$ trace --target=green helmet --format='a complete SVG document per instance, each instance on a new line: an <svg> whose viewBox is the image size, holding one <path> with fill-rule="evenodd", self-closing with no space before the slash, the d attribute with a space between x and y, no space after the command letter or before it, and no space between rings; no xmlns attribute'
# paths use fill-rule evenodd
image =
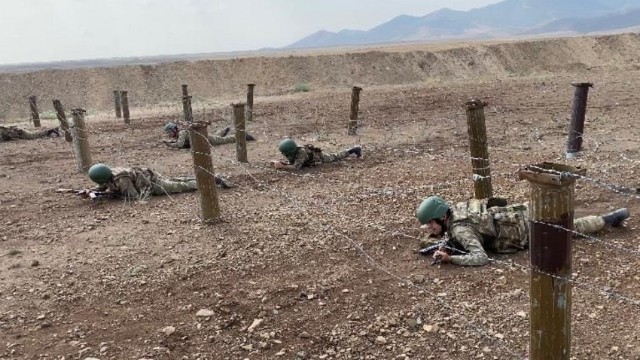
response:
<svg viewBox="0 0 640 360"><path fill-rule="evenodd" d="M425 198L419 206L416 211L416 216L420 222L423 225L434 219L438 219L443 217L447 213L450 208L448 204L445 201L445 200L438 196L432 196Z"/></svg>
<svg viewBox="0 0 640 360"><path fill-rule="evenodd" d="M102 184L106 183L110 180L112 176L112 172L110 168L106 165L101 163L98 163L91 166L88 171L88 175L92 181L98 184Z"/></svg>
<svg viewBox="0 0 640 360"><path fill-rule="evenodd" d="M296 153L297 149L297 145L292 139L288 138L283 140L279 143L279 151L285 155L293 155Z"/></svg>
<svg viewBox="0 0 640 360"><path fill-rule="evenodd" d="M167 133L173 131L179 127L174 123L170 122L171 123L167 123L164 128L164 132Z"/></svg>

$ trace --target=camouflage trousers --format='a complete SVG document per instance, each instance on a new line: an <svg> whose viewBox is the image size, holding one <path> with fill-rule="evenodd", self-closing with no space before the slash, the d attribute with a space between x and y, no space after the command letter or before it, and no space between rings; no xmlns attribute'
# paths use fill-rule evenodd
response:
<svg viewBox="0 0 640 360"><path fill-rule="evenodd" d="M327 163L336 162L346 158L350 156L349 151L345 150L335 153L326 154L322 153L321 156L321 160L323 163Z"/></svg>
<svg viewBox="0 0 640 360"><path fill-rule="evenodd" d="M214 146L232 143L236 143L236 139L235 136L227 136L209 135L208 138L210 144Z"/></svg>
<svg viewBox="0 0 640 360"><path fill-rule="evenodd" d="M44 129L35 131L30 131L24 130L20 131L19 136L20 139L25 139L29 140L30 139L34 139L46 137L48 136L49 129Z"/></svg>
<svg viewBox="0 0 640 360"><path fill-rule="evenodd" d="M153 184L151 191L153 195L164 195L176 193L195 191L197 190L197 187L195 177L189 176L185 176L183 177L177 177L167 178L163 177L157 178Z"/></svg>

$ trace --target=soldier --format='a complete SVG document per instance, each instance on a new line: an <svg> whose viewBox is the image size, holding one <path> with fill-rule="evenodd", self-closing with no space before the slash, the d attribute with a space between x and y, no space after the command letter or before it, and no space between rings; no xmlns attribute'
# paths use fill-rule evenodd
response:
<svg viewBox="0 0 640 360"><path fill-rule="evenodd" d="M99 163L91 166L88 172L89 178L100 186L95 190L111 193L129 199L143 198L150 195L165 195L175 193L196 191L197 187L195 177L190 176L178 177L166 177L148 168L137 167L121 168L111 168L104 164ZM223 188L230 188L234 186L221 176L216 174L215 179L216 184Z"/></svg>
<svg viewBox="0 0 640 360"><path fill-rule="evenodd" d="M55 128L41 129L33 132L21 129L15 126L11 126L7 127L3 126L0 126L0 142L12 140L17 139L33 139L45 137L50 136L55 133L56 137L60 135L59 128Z"/></svg>
<svg viewBox="0 0 640 360"><path fill-rule="evenodd" d="M179 129L178 125L174 123L167 123L165 126L164 131L171 139L162 140L166 145L173 148L183 149L190 148L189 137L189 131L185 129ZM227 127L217 132L215 135L209 135L208 138L210 144L215 146L232 143L235 143L236 139L234 135L229 135L230 128ZM255 141L255 137L247 133L246 138L247 141Z"/></svg>
<svg viewBox="0 0 640 360"><path fill-rule="evenodd" d="M292 139L288 138L283 140L279 143L279 150L282 154L286 158L287 162L276 160L270 162L277 169L294 169L298 170L304 167L310 167L314 166L318 163L327 163L336 162L346 158L353 154L359 159L361 156L361 146L356 146L340 152L331 154L323 154L321 149L308 144L300 148Z"/></svg>
<svg viewBox="0 0 640 360"><path fill-rule="evenodd" d="M450 247L458 249L460 254L450 254L443 248L438 249L433 255L434 260L438 260L444 263L448 262L459 265L477 266L487 264L489 260L485 249L498 253L511 253L528 248L529 240L529 212L527 203L503 206L507 203L495 206L482 200L471 200L459 203L452 207L439 196L431 196L423 200L416 211L416 217L432 236L446 236L449 240ZM602 230L606 226L619 227L630 215L628 208L622 208L602 216L588 216L580 218L574 220L574 228L577 233L588 234Z"/></svg>

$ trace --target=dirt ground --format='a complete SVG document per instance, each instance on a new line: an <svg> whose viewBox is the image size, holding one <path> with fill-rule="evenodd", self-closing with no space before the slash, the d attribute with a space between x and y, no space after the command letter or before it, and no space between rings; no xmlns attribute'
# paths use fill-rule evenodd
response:
<svg viewBox="0 0 640 360"><path fill-rule="evenodd" d="M573 253L572 359L640 359L640 321L638 196L626 190L640 187L640 132L637 127L640 69L618 66L589 69L569 69L561 72L392 86L365 87L361 95L359 136L346 136L350 91L326 90L256 98L255 121L247 127L259 140L249 144L249 165L236 164L233 144L211 149L215 171L226 175L239 187L219 192L223 221L210 226L200 223L197 192L132 202L91 200L54 192L58 188L84 188L93 186L88 178L75 170L72 148L62 137L0 143L0 359L526 359L529 346L529 252L507 255L490 254L494 261L485 267L431 266L429 260L415 254L420 233L413 213L423 197L436 193L453 202L473 197L464 102L477 97L490 103L485 109L494 193L516 202L527 201L529 185L514 174L523 165L551 161L586 167L589 179L576 182L576 216L599 214L624 206L633 214L623 228L609 229L590 239L575 239ZM145 165L171 176L193 173L190 152L169 150L160 142L165 121L180 118L179 103L172 108L135 108L130 127L106 113L88 117L93 161L117 165ZM332 152L361 143L364 157L293 173L266 168L269 159L278 158L277 141L288 135ZM563 159L574 89L572 81L592 81L585 128L584 155L579 161ZM229 107L210 104L195 103L196 119L208 117L216 130L230 123Z"/></svg>

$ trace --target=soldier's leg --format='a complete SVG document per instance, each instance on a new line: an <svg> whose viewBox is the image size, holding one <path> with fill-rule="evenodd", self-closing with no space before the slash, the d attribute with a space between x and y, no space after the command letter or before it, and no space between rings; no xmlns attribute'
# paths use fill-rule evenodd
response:
<svg viewBox="0 0 640 360"><path fill-rule="evenodd" d="M350 153L349 150L345 150L340 152L327 154L321 153L321 158L323 163L329 163L339 161L348 157L349 157Z"/></svg>
<svg viewBox="0 0 640 360"><path fill-rule="evenodd" d="M584 234L591 234L599 231L603 229L606 224L604 219L600 216L586 216L578 219L574 219L574 229L577 233Z"/></svg>
<svg viewBox="0 0 640 360"><path fill-rule="evenodd" d="M176 178L160 178L156 179L153 185L152 194L155 195L165 195L174 193L189 192L197 190L197 185L195 179L188 179L185 177L184 179Z"/></svg>
<svg viewBox="0 0 640 360"><path fill-rule="evenodd" d="M49 129L40 129L42 130L32 131L34 132L24 130L20 131L19 134L20 139L35 139L45 137L49 134L51 130Z"/></svg>
<svg viewBox="0 0 640 360"><path fill-rule="evenodd" d="M209 135L208 138L210 144L214 146L226 144L233 143L236 141L235 136L228 136L222 137L214 135Z"/></svg>

